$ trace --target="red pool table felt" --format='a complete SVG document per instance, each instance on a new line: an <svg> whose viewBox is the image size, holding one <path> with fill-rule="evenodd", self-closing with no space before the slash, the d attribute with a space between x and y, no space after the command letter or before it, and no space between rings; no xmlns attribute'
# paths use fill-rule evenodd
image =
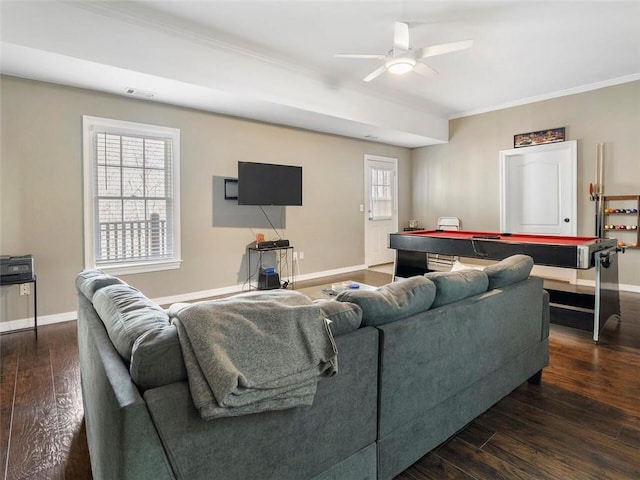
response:
<svg viewBox="0 0 640 480"><path fill-rule="evenodd" d="M600 239L596 237L563 236L530 234L510 234L490 232L456 231L458 230L426 230L420 231L403 232L403 234L418 236L424 236L455 239L468 240L474 239L481 240L491 240L512 243L544 244L553 245L582 245L592 243Z"/></svg>

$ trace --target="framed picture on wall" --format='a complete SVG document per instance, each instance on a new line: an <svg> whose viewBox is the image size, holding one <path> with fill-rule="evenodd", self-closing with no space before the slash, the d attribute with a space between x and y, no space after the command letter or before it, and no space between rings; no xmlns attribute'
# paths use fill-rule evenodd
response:
<svg viewBox="0 0 640 480"><path fill-rule="evenodd" d="M544 130L514 135L514 148L530 146L543 144L560 142L565 141L565 127L561 127Z"/></svg>

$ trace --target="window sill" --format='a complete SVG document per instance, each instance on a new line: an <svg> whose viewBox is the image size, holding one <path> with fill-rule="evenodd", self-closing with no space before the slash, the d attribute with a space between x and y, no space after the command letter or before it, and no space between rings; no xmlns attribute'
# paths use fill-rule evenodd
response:
<svg viewBox="0 0 640 480"><path fill-rule="evenodd" d="M144 273L176 269L180 268L182 261L181 259L174 260L151 262L110 265L97 265L94 267L112 275L120 275Z"/></svg>

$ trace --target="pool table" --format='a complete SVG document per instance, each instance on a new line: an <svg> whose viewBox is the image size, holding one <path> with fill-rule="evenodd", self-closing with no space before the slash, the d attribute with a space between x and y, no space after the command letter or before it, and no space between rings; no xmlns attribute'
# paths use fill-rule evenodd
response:
<svg viewBox="0 0 640 480"><path fill-rule="evenodd" d="M595 293L591 294L549 289L553 315L558 319L589 316L588 329L593 331L593 338L596 343L599 338L599 332L609 318L614 317L620 319L617 258L618 249L616 239L593 237L564 236L448 230L423 230L389 234L389 247L396 250L394 270L394 277L408 277L429 272L427 253L493 260L501 260L515 254L525 254L533 257L534 264L584 270L595 268Z"/></svg>

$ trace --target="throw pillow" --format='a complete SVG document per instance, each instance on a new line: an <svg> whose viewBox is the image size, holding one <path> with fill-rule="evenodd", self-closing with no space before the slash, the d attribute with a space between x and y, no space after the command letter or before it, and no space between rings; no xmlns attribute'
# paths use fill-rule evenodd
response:
<svg viewBox="0 0 640 480"><path fill-rule="evenodd" d="M435 285L429 280L418 275L399 282L391 283L373 290L349 290L339 293L336 299L341 302L348 302L358 304L362 309L363 325L376 326L392 322L429 309L435 296Z"/></svg>
<svg viewBox="0 0 640 480"><path fill-rule="evenodd" d="M487 275L484 271L472 269L473 270L463 270L455 272L432 272L425 274L425 277L431 280L436 286L436 294L432 307L437 307L458 301L478 294L486 291L489 283Z"/></svg>
<svg viewBox="0 0 640 480"><path fill-rule="evenodd" d="M362 322L362 310L360 306L356 304L347 302L341 302L333 300L321 299L313 302L319 306L323 317L330 321L329 327L333 336L341 335L350 332L359 328Z"/></svg>
<svg viewBox="0 0 640 480"><path fill-rule="evenodd" d="M530 256L518 254L507 258L493 265L486 267L483 271L488 275L489 281L489 289L494 289L498 288L527 279L529 276L534 264L533 260Z"/></svg>
<svg viewBox="0 0 640 480"><path fill-rule="evenodd" d="M450 270L451 272L467 270L482 270L486 267L480 265L476 265L466 264L461 262L457 260L455 260Z"/></svg>

